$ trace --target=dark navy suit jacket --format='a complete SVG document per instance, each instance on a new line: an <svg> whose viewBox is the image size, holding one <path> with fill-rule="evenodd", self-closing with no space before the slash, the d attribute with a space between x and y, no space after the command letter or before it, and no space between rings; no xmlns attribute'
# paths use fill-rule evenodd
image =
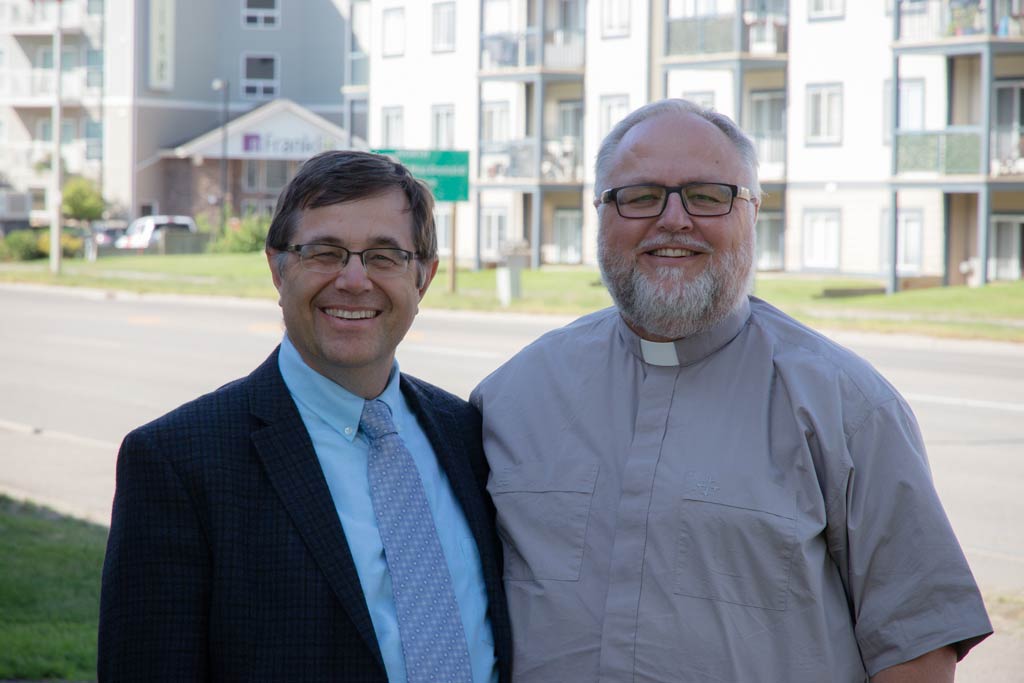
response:
<svg viewBox="0 0 1024 683"><path fill-rule="evenodd" d="M113 514L102 581L98 668L99 681L388 681L365 600L347 542L309 436L279 371L276 351L250 375L187 404L126 436L119 453ZM403 374L400 387L434 449L466 517L480 551L501 681L510 681L511 636L501 578L500 548L494 532L494 511L485 491L487 471L481 445L479 413L464 401L427 383Z"/></svg>

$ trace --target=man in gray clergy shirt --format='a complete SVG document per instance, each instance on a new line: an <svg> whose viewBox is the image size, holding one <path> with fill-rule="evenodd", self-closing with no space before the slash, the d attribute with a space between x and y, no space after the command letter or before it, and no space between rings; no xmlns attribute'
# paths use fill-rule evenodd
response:
<svg viewBox="0 0 1024 683"><path fill-rule="evenodd" d="M749 294L760 195L753 144L728 118L681 100L664 100L641 107L613 128L598 151L594 203L599 215L599 262L615 305L541 337L481 383L470 399L483 413L485 450L492 469L489 482L505 552L504 579L511 613L516 681L757 682L952 681L956 662L992 631L979 592L937 497L916 420L903 398L867 362Z"/></svg>

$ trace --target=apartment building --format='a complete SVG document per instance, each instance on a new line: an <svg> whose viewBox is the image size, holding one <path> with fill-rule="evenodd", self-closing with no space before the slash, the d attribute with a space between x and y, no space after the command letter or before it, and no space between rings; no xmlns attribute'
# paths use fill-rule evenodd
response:
<svg viewBox="0 0 1024 683"><path fill-rule="evenodd" d="M329 146L470 151L470 199L438 206L440 250L476 267L501 262L510 249L525 248L533 265L595 263L597 231L592 162L601 138L621 117L641 104L663 97L687 97L730 115L752 136L759 151L764 200L758 224L758 269L888 278L894 287L1021 278L1024 247L1024 0L549 0L233 0L219 4L188 0L65 0L61 31L66 49L61 60L67 169L97 178L118 211L127 216L156 210L215 215L222 199L233 213L266 209L301 160ZM0 169L15 190L30 191L34 207L45 206L52 95L52 1L0 0Z"/></svg>
<svg viewBox="0 0 1024 683"><path fill-rule="evenodd" d="M111 216L127 218L156 212L204 215L215 225L222 204L229 214L268 210L299 162L322 149L366 145L366 57L350 22L350 0L311 3L280 0L62 0L0 0L0 175L10 194L29 193L33 223L46 224L52 211L53 111L58 100L61 108L60 155L64 172L96 180L109 204ZM55 61L53 44L63 45Z"/></svg>

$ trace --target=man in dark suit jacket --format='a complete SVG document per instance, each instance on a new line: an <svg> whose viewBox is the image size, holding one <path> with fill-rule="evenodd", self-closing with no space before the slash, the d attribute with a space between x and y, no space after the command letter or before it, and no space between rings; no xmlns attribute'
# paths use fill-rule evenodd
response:
<svg viewBox="0 0 1024 683"><path fill-rule="evenodd" d="M267 239L267 256L284 315L286 334L281 346L252 374L185 405L128 435L119 452L116 493L102 585L98 669L100 681L383 681L393 680L510 681L510 635L491 505L485 493L487 471L480 444L480 417L471 406L450 394L398 371L394 351L408 330L438 265L430 192L401 165L378 155L338 150L308 160L281 196ZM420 473L448 573L442 579L453 591L468 659L463 675L420 675L409 661L410 630L398 610L390 581L398 562L385 553L366 470L372 450L359 417L364 405L383 402Z"/></svg>

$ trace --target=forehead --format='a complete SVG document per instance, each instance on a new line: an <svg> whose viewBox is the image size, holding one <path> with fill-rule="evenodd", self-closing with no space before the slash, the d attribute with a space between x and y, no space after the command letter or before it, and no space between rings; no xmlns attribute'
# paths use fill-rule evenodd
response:
<svg viewBox="0 0 1024 683"><path fill-rule="evenodd" d="M739 152L723 131L710 122L694 114L671 112L661 114L641 122L629 130L618 146L609 169L609 186L616 186L638 182L655 182L668 185L673 185L700 180L749 185L749 172Z"/></svg>
<svg viewBox="0 0 1024 683"><path fill-rule="evenodd" d="M338 243L347 246L371 246L375 244L396 243L406 248L411 248L413 239L413 218L405 195L400 189L392 188L383 193L362 199L301 210L293 241L299 243L321 241Z"/></svg>

